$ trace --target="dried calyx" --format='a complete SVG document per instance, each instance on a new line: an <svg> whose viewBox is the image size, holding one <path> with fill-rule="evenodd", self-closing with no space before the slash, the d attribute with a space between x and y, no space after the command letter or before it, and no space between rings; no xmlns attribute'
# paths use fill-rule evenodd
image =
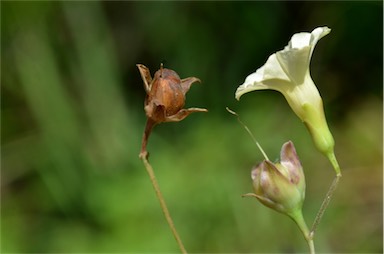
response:
<svg viewBox="0 0 384 254"><path fill-rule="evenodd" d="M162 64L152 79L149 69L145 66L141 64L137 64L140 73L144 84L144 88L146 92L146 96L144 108L147 117L147 121L143 137L140 157L147 157L148 153L146 147L151 130L157 124L164 122L175 122L183 120L185 118L190 114L194 112L207 112L207 109L197 108L193 108L183 109L185 102L185 96L193 83L201 81L195 77L189 77L181 80L179 76L175 71L164 68Z"/></svg>

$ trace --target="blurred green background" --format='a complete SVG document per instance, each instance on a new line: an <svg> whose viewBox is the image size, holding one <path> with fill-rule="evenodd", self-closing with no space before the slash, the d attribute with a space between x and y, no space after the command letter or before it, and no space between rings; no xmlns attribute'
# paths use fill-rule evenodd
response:
<svg viewBox="0 0 384 254"><path fill-rule="evenodd" d="M382 129L383 101L383 1L346 2L130 2L43 2L1 1L1 157L1 253L93 253L178 252L178 248L165 220L146 172L138 157L145 120L143 105L145 93L136 63L146 64L154 74L161 62L182 77L197 76L203 81L193 86L187 96L187 107L195 106L209 108L208 114L193 114L180 123L168 123L157 126L149 140L150 159L178 230L188 251L194 253L260 253L307 252L307 246L296 225L286 217L261 205L254 199L240 197L252 191L250 169L263 158L251 139L233 116L225 112L226 105L238 112L271 158L278 158L281 145L289 139L294 142L306 173L307 189L304 216L310 226L334 175L332 166L315 148L305 127L291 111L281 94L271 91L248 93L237 103L233 93L248 75L264 64L269 55L283 48L294 33L326 25L333 31L317 44L311 63L311 74L323 97L327 118L336 142L336 154L343 171L343 178L315 236L315 245L319 253L383 253Z"/></svg>

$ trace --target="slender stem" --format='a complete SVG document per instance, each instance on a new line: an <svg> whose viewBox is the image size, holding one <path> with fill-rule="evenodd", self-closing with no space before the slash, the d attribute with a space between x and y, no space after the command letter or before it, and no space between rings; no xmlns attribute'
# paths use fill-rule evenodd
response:
<svg viewBox="0 0 384 254"><path fill-rule="evenodd" d="M143 134L142 143L141 151L139 156L140 158L144 157L148 158L148 156L149 156L146 148L148 141L148 139L150 135L153 128L156 124L154 121L149 118L147 118L145 129Z"/></svg>
<svg viewBox="0 0 384 254"><path fill-rule="evenodd" d="M180 249L183 254L186 254L187 252L176 229L168 209L162 194L156 178L153 169L148 160L146 156L141 156L141 158L143 162L149 176L154 189L165 217L174 236L178 244Z"/></svg>
<svg viewBox="0 0 384 254"><path fill-rule="evenodd" d="M255 143L264 157L265 159L269 161L269 159L264 151L252 133L246 125L241 121L240 117L236 112L232 110L227 107L226 106L226 110L230 113L236 116L239 122L245 129L251 137Z"/></svg>
<svg viewBox="0 0 384 254"><path fill-rule="evenodd" d="M289 215L295 222L298 226L303 234L306 241L310 250L310 254L315 254L315 250L313 238L310 237L310 233L306 223L305 222L301 209Z"/></svg>
<svg viewBox="0 0 384 254"><path fill-rule="evenodd" d="M333 181L329 189L317 214L311 229L310 235L308 236L313 239L315 232L316 231L321 219L322 218L324 213L328 206L334 192L337 187L338 184L341 177L341 174L338 174Z"/></svg>
<svg viewBox="0 0 384 254"><path fill-rule="evenodd" d="M310 250L310 254L315 254L315 251L314 242L312 238L307 238L309 239L306 239Z"/></svg>

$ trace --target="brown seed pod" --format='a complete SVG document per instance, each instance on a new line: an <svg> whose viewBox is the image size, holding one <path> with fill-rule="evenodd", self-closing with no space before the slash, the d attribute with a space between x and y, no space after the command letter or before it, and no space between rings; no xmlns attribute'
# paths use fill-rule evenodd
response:
<svg viewBox="0 0 384 254"><path fill-rule="evenodd" d="M145 66L141 64L136 64L143 80L145 90L147 95L145 101L144 109L146 113L147 119L146 127L144 132L140 157L144 156L148 156L146 149L148 138L153 127L157 124L164 122L175 122L180 121L187 117L190 113L197 112L207 112L207 109L195 108L183 109L185 102L185 96L194 82L201 82L197 77L192 77L181 79L175 71L164 68L161 63L160 69L155 73L153 80L152 78L149 69Z"/></svg>

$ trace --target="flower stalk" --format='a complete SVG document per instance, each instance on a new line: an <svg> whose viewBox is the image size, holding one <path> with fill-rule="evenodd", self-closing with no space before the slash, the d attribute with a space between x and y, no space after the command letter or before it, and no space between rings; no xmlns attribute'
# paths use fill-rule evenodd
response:
<svg viewBox="0 0 384 254"><path fill-rule="evenodd" d="M337 175L333 181L326 195L318 212L316 216L313 224L311 230L310 234L310 238L313 239L314 235L321 220L324 214L324 213L328 206L336 188L337 188L341 175Z"/></svg>
<svg viewBox="0 0 384 254"><path fill-rule="evenodd" d="M297 225L301 231L308 245L310 252L310 254L315 254L315 250L313 237L311 237L311 234L305 221L301 210L298 210L293 213L287 215L297 224Z"/></svg>
<svg viewBox="0 0 384 254"><path fill-rule="evenodd" d="M161 208L163 212L169 226L178 245L180 249L181 253L186 254L187 252L177 231L169 211L167 207L166 203L161 191L158 183L153 169L147 158L148 157L142 156L141 158L148 174L151 182L155 191L157 197L160 203Z"/></svg>

